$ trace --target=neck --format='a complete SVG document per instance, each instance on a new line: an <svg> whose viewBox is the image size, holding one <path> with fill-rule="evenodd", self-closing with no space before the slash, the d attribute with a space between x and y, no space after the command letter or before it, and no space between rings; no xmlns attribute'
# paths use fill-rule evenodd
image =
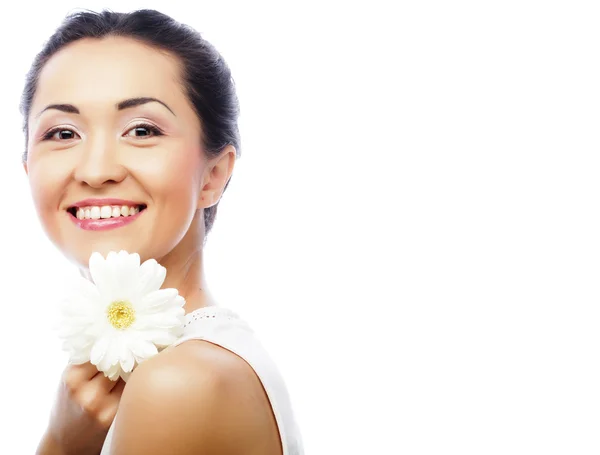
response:
<svg viewBox="0 0 600 455"><path fill-rule="evenodd" d="M216 305L213 300L208 291L203 268L203 253L201 248L191 251L184 249L177 251L179 249L174 250L160 261L161 265L167 268L167 276L162 288L176 288L181 296L185 298L186 302L184 308L187 313L203 307ZM179 253L183 250L184 255Z"/></svg>
<svg viewBox="0 0 600 455"><path fill-rule="evenodd" d="M186 301L184 307L186 314L203 307L215 305L213 298L208 291L204 273L203 264L204 224L203 210L198 210L186 234L176 247L161 259L157 259L161 265L167 269L167 276L161 288L175 288Z"/></svg>

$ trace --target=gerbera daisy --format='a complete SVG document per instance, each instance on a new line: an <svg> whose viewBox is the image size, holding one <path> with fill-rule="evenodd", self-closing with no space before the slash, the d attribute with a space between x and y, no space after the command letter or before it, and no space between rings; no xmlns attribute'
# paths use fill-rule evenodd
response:
<svg viewBox="0 0 600 455"><path fill-rule="evenodd" d="M78 277L71 294L62 304L59 320L59 336L64 340L63 347L70 355L69 364L80 364L90 361L107 377L115 382L120 376L126 381L136 365L153 356L174 342L182 333L185 319L184 298L179 295L177 289L160 289L166 277L166 269L151 258L140 265L140 255L121 251L109 253L105 259L100 253L93 253L90 258L89 269L93 283L82 277Z"/></svg>

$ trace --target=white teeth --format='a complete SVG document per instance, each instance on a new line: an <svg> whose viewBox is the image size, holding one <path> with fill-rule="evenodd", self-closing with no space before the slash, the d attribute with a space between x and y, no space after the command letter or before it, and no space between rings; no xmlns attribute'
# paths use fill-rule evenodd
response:
<svg viewBox="0 0 600 455"><path fill-rule="evenodd" d="M100 209L100 214L101 218L105 219L106 218L110 218L112 214L112 207L108 206L102 206Z"/></svg>
<svg viewBox="0 0 600 455"><path fill-rule="evenodd" d="M76 217L81 220L86 219L103 219L132 216L139 213L139 207L119 206L90 206L92 207L78 208L76 211Z"/></svg>

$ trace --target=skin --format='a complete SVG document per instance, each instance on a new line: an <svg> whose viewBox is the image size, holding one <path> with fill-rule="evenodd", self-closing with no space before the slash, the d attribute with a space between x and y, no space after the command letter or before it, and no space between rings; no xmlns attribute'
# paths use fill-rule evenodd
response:
<svg viewBox="0 0 600 455"><path fill-rule="evenodd" d="M207 289L203 268L202 251L204 236L203 210L218 202L235 165L235 148L228 146L215 158L207 159L201 145L202 126L181 85L179 62L175 57L128 38L111 37L102 39L82 39L65 47L51 58L42 70L29 118L27 172L34 203L43 227L49 238L86 276L89 257L94 250L104 254L122 249L140 254L141 260L154 258L169 271L163 288L175 287L186 300L185 312L216 304ZM282 454L277 428L267 396L252 368L232 352L203 341L193 340L162 352L137 367L123 391L115 424L113 455L139 453ZM75 202L91 198L119 198L144 203L147 207L137 220L124 227L103 231L87 231L75 226L66 210ZM104 383L102 378L79 375L64 400L85 396L84 401L96 403L92 408L103 409L101 428L106 428L114 415L113 407L103 407L113 386ZM156 101L118 111L116 105L125 99L153 96L165 103L169 109ZM51 104L71 104L79 110L79 114L44 108ZM140 121L160 128L164 135L155 136L150 130L136 130ZM65 128L47 141L42 138L49 130L58 126Z"/></svg>

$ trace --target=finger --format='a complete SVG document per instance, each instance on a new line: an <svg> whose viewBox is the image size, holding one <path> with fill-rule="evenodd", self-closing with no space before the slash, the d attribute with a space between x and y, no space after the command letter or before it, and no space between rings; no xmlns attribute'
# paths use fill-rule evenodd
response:
<svg viewBox="0 0 600 455"><path fill-rule="evenodd" d="M115 396L119 398L120 398L126 385L126 382L121 378L119 378L119 379L116 383L115 387L111 390L111 396Z"/></svg>
<svg viewBox="0 0 600 455"><path fill-rule="evenodd" d="M121 378L117 381L117 385L113 389L108 395L106 399L107 410L113 409L115 413L118 408L126 383Z"/></svg>
<svg viewBox="0 0 600 455"><path fill-rule="evenodd" d="M110 393L117 385L117 381L113 381L104 375L104 373L97 370L97 374L90 380L90 386L96 389L101 391L106 394Z"/></svg>
<svg viewBox="0 0 600 455"><path fill-rule="evenodd" d="M101 372L97 372L97 374L90 380L80 385L77 390L77 401L87 413L93 415L105 408L106 405L111 394L111 390L116 386L115 382L109 379Z"/></svg>
<svg viewBox="0 0 600 455"><path fill-rule="evenodd" d="M79 365L70 365L65 369L63 377L66 383L72 386L76 386L81 384L87 382L96 375L98 371L95 365L94 365L89 362Z"/></svg>

